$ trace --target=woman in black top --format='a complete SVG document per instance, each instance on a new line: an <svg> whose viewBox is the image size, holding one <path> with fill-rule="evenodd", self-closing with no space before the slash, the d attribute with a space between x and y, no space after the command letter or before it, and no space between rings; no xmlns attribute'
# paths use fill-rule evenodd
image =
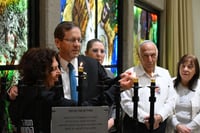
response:
<svg viewBox="0 0 200 133"><path fill-rule="evenodd" d="M74 105L73 101L65 99L58 93L62 92L62 86L57 82L61 72L58 66L57 57L56 51L49 49L43 48L45 49L39 48L31 48L23 55L21 59L18 67L21 79L18 84L18 95L15 100L12 100L9 108L11 119L13 124L16 128L16 132L25 132L44 133L50 133L51 109L52 106L72 106Z"/></svg>

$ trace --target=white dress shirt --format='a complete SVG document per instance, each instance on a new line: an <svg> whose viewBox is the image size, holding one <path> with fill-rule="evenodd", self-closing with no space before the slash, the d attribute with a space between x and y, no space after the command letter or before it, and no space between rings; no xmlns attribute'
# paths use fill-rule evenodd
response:
<svg viewBox="0 0 200 133"><path fill-rule="evenodd" d="M70 86L69 73L68 64L69 62L68 62L62 58L60 57L61 70L61 74L63 87L64 97L68 99L71 99L71 96L70 89L71 91ZM75 59L73 59L70 63L74 66L75 72L75 73L78 77L78 60L76 57ZM78 78L77 79L77 85L78 83Z"/></svg>
<svg viewBox="0 0 200 133"><path fill-rule="evenodd" d="M169 73L166 69L156 66L155 69L154 73L154 77L156 82L156 86L158 86L159 87L155 89L155 93L156 101L154 107L154 114L160 114L162 117L163 122L167 117L171 115L175 107L176 92L175 91L173 87L173 83L171 77ZM144 123L144 118L150 115L150 104L149 100L150 94L150 88L147 86L150 86L151 82L151 77L146 73L141 65L139 66L130 68L126 71L135 72L139 80L139 86L141 87L138 91L139 100L138 105L138 121ZM123 109L129 116L129 117L133 117L133 103L132 98L134 94L133 88L125 91L121 93L121 105Z"/></svg>

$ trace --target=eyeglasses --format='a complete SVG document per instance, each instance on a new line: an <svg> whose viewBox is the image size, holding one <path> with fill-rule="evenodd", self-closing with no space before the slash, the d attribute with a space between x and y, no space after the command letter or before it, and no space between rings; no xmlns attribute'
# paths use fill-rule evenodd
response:
<svg viewBox="0 0 200 133"><path fill-rule="evenodd" d="M77 43L75 42L82 43L82 39L78 38L80 39L73 38L71 39L62 39L71 43Z"/></svg>
<svg viewBox="0 0 200 133"><path fill-rule="evenodd" d="M105 52L105 50L99 49L93 49L91 50L95 53L98 53L99 50L101 54L104 54Z"/></svg>
<svg viewBox="0 0 200 133"><path fill-rule="evenodd" d="M60 70L61 69L57 66L51 66L51 68L50 72L53 72L58 70L59 72Z"/></svg>

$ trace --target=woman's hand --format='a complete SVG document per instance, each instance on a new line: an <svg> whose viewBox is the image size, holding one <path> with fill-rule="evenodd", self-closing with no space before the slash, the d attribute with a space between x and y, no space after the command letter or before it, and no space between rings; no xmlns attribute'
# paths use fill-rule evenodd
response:
<svg viewBox="0 0 200 133"><path fill-rule="evenodd" d="M182 124L178 124L176 127L177 133L191 133L191 129L189 129L186 125Z"/></svg>
<svg viewBox="0 0 200 133"><path fill-rule="evenodd" d="M9 98L12 100L15 100L18 95L18 90L17 86L12 86L8 91Z"/></svg>
<svg viewBox="0 0 200 133"><path fill-rule="evenodd" d="M108 121L108 130L112 127L114 126L114 118L110 118Z"/></svg>
<svg viewBox="0 0 200 133"><path fill-rule="evenodd" d="M119 80L120 86L121 88L125 90L128 89L132 88L133 86L133 77L131 72L125 72L120 75L121 79Z"/></svg>

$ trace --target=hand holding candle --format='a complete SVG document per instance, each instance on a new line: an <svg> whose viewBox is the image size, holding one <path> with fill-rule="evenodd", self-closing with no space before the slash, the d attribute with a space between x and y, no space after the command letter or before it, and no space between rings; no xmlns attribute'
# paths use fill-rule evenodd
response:
<svg viewBox="0 0 200 133"><path fill-rule="evenodd" d="M128 72L125 72L121 74L120 73L120 78L121 78L118 82L120 83L120 87L124 90L126 90L132 88L133 84L133 79L132 72L126 71Z"/></svg>

